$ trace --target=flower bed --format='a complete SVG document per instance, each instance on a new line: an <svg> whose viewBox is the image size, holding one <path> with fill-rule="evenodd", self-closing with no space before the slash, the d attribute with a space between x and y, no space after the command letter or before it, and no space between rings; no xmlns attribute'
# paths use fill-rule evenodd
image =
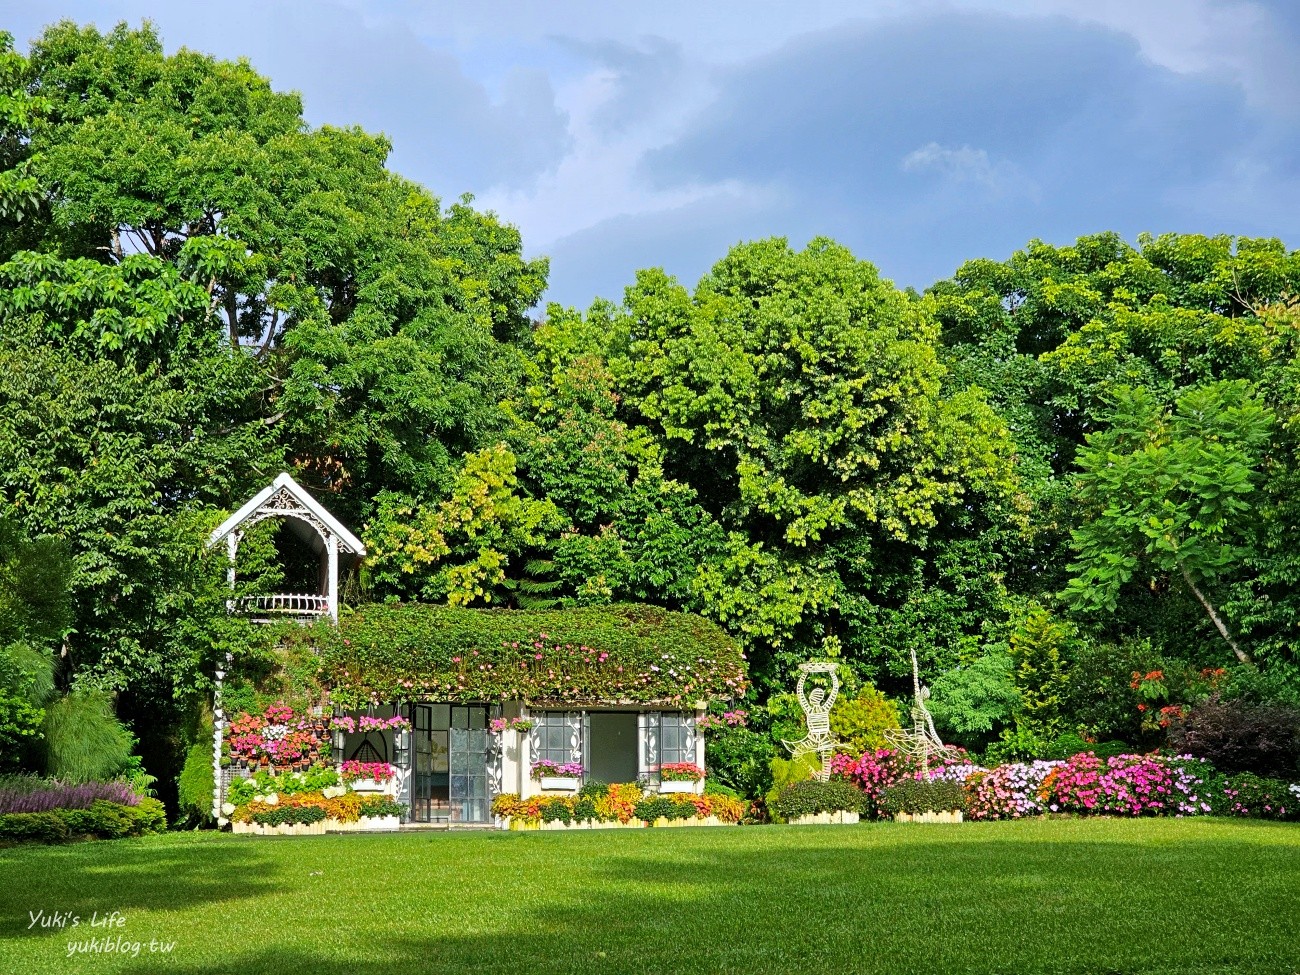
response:
<svg viewBox="0 0 1300 975"><path fill-rule="evenodd" d="M857 757L837 755L831 764L835 778L855 786L862 794L865 812L879 816L923 813L910 799L904 807L886 797L908 781L926 777L932 782L961 783L967 818L978 820L1014 819L1049 814L1132 816L1216 814L1287 820L1300 819L1300 788L1278 779L1264 779L1247 773L1224 777L1206 761L1187 757L1123 754L1102 758L1090 752L1077 753L1062 761L1015 762L987 769L958 760L946 762L929 770L928 776L887 748Z"/></svg>
<svg viewBox="0 0 1300 975"><path fill-rule="evenodd" d="M164 831L167 826L165 810L161 802L154 798L140 795L124 782L94 782L74 785L27 775L4 776L0 781L0 845L23 842L57 843L86 838L109 839Z"/></svg>
<svg viewBox="0 0 1300 975"><path fill-rule="evenodd" d="M508 821L509 828L601 828L623 826L638 828L648 825L720 825L738 823L744 812L744 804L730 797L717 795L646 795L636 783L586 787L575 796L534 796L524 800L514 794L497 795L492 804L493 814Z"/></svg>

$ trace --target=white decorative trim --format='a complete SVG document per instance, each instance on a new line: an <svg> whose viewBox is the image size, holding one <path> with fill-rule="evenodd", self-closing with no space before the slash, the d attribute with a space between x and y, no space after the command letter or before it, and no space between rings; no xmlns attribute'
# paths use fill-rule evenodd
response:
<svg viewBox="0 0 1300 975"><path fill-rule="evenodd" d="M364 544L335 518L287 473L280 473L273 482L247 502L211 534L208 545L213 546L246 523L252 524L269 517L297 517L313 527L327 544L331 534L337 537L342 551L361 557L365 555Z"/></svg>

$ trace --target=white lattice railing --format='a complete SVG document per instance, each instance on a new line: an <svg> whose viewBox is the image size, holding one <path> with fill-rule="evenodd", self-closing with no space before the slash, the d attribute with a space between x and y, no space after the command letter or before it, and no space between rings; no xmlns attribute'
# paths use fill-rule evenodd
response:
<svg viewBox="0 0 1300 975"><path fill-rule="evenodd" d="M233 611L248 614L268 614L290 616L320 616L329 614L328 596L316 594L274 594L258 596L244 597L233 601Z"/></svg>

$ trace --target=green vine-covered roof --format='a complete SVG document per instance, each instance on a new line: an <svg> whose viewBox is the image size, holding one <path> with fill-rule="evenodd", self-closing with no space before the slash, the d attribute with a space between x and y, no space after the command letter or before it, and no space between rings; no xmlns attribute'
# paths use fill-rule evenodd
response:
<svg viewBox="0 0 1300 975"><path fill-rule="evenodd" d="M740 648L722 629L698 616L641 605L619 605L542 611L462 608L413 604L360 606L342 615L337 627L318 626L302 632L302 638L313 643L320 660L320 677L336 703L353 708L374 701L425 699L457 702L519 699L535 705L647 704L688 706L699 700L738 698L746 688L746 665Z"/></svg>

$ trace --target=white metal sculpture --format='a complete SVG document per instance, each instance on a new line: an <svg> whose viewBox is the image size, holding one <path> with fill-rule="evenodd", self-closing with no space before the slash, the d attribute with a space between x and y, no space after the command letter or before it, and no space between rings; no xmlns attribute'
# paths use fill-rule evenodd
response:
<svg viewBox="0 0 1300 975"><path fill-rule="evenodd" d="M782 741L795 759L810 753L818 753L821 758L821 768L813 775L824 782L829 778L832 753L839 743L832 738L830 727L830 714L839 690L839 683L836 664L832 662L808 662L800 665L801 674L797 682L796 693L801 706L804 711L808 734L796 742ZM828 674L831 682L829 693L826 688L818 687L809 694L805 694L805 685L809 674Z"/></svg>
<svg viewBox="0 0 1300 975"><path fill-rule="evenodd" d="M923 771L928 775L931 759L941 760L953 751L953 747L943 743L935 728L931 714L925 704L930 695L929 688L920 683L917 657L913 649L911 655L914 689L914 703L911 709L912 729L899 729L884 732L886 741L899 752L919 760Z"/></svg>

